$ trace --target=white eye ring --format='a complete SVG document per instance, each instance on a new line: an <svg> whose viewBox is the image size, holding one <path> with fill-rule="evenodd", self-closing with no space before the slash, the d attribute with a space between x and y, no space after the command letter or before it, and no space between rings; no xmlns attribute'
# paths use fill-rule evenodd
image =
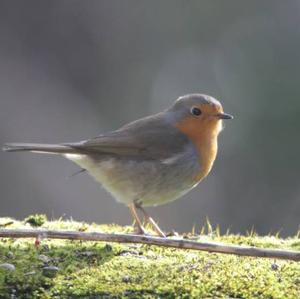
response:
<svg viewBox="0 0 300 299"><path fill-rule="evenodd" d="M192 107L191 110L191 114L195 116L199 116L203 113L202 112L199 108L195 107Z"/></svg>

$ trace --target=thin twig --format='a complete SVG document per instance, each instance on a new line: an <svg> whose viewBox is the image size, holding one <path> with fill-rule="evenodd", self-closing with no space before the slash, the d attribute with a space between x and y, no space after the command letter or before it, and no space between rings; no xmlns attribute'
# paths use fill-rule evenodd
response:
<svg viewBox="0 0 300 299"><path fill-rule="evenodd" d="M63 231L32 229L0 229L0 237L5 238L37 238L42 239L46 238L55 239L66 239L75 240L96 241L115 242L124 243L138 243L168 247L197 250L244 256L272 258L300 261L300 251L295 251L275 249L258 248L256 247L231 245L212 242L203 242L195 241L179 238L164 238L152 236L124 234L115 234L91 232Z"/></svg>

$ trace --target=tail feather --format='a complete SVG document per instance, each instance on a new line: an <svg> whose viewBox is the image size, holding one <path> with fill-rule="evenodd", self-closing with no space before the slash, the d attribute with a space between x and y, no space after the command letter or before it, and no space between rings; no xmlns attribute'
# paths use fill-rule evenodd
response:
<svg viewBox="0 0 300 299"><path fill-rule="evenodd" d="M10 152L27 151L45 153L61 154L66 153L75 153L79 151L71 147L71 146L55 144L44 144L24 143L8 143L3 145L3 151Z"/></svg>

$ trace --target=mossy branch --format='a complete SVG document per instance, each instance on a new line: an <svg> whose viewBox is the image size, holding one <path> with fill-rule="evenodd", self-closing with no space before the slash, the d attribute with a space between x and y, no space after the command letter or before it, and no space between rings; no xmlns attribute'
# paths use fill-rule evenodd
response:
<svg viewBox="0 0 300 299"><path fill-rule="evenodd" d="M283 259L296 261L300 261L300 251L296 251L275 249L270 249L245 246L230 245L226 244L211 242L202 242L184 239L182 238L164 238L152 236L147 236L124 234L113 234L107 233L87 232L65 231L30 229L0 229L0 237L5 238L30 238L43 239L45 238L60 239L95 241L115 242L124 243L137 243L185 249L189 249L227 254L232 254L242 256L260 257L269 258Z"/></svg>

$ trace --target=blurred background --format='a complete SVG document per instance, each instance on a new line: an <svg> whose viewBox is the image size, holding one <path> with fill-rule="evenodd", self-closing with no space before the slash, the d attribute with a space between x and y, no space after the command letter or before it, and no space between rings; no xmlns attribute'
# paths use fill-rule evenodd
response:
<svg viewBox="0 0 300 299"><path fill-rule="evenodd" d="M168 106L180 95L196 92L210 94L221 101L226 112L233 114L236 119L227 123L219 139L219 153L211 174L196 188L178 201L149 210L164 230L190 231L194 225L198 230L208 216L213 225L219 224L222 230L244 233L253 227L261 234L282 230L283 235L294 235L299 227L300 199L300 137L300 1L287 0L245 1L234 0L220 1L203 0L177 1L116 0L112 1L52 1L0 1L0 142L23 142L56 143L82 140L119 127L127 122L159 111ZM1 216L22 218L33 213L46 213L51 218L65 217L88 222L132 224L128 209L111 198L87 173L67 178L79 169L75 164L57 156L22 153L9 154L0 152Z"/></svg>

